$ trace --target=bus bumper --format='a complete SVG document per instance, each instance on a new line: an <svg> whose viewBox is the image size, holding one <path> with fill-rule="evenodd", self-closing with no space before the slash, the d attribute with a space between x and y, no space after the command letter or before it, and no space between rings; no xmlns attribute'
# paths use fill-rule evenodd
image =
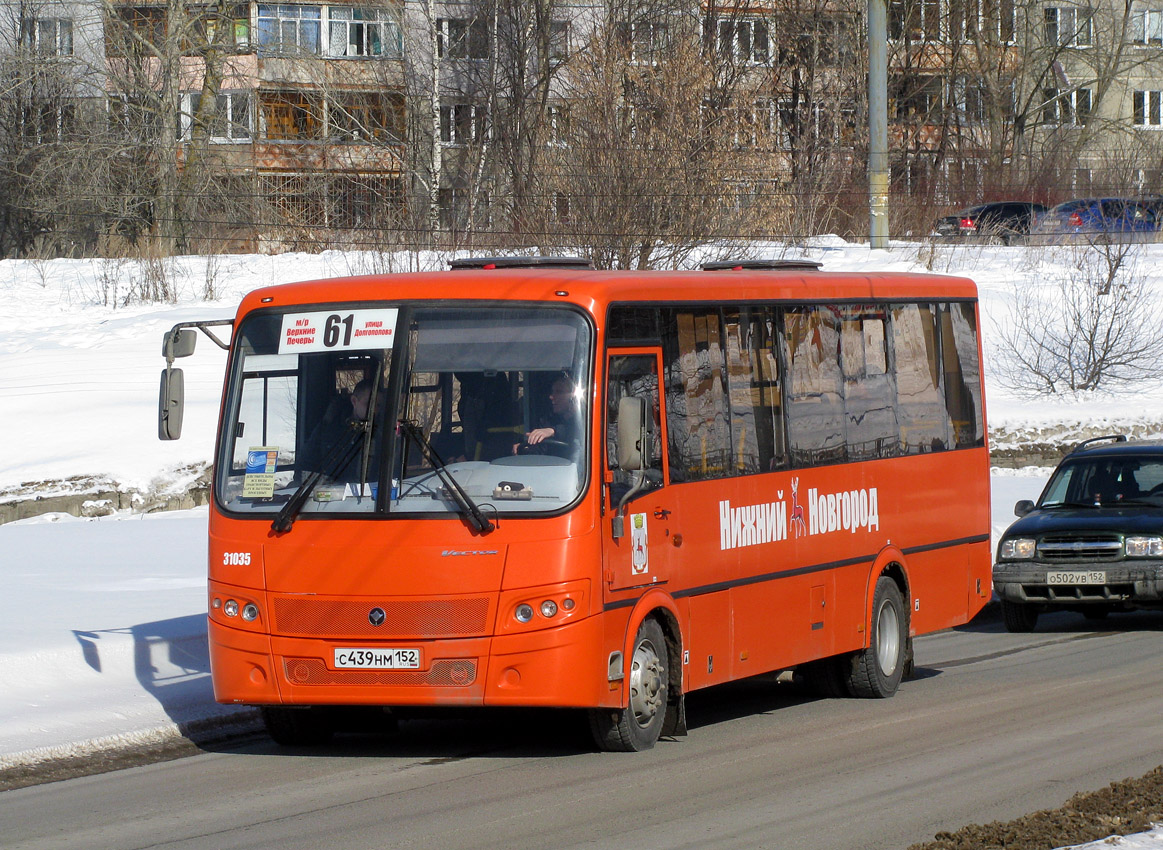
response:
<svg viewBox="0 0 1163 850"><path fill-rule="evenodd" d="M617 702L620 684L606 681L607 659L602 649L606 638L602 616L593 616L560 627L494 637L432 641L424 643L400 641L399 646L420 647L424 661L420 670L365 670L335 669L334 648L357 645L359 641L330 641L280 637L226 627L211 620L207 628L215 698L219 703L242 704L421 706L512 706L585 707Z"/></svg>

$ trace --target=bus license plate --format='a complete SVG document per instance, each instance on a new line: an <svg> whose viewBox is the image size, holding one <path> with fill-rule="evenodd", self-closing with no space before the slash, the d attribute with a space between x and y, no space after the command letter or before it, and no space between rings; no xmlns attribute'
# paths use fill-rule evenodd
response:
<svg viewBox="0 0 1163 850"><path fill-rule="evenodd" d="M1047 585L1097 585L1106 583L1107 575L1105 571L1089 570L1072 570L1068 571L1047 571Z"/></svg>
<svg viewBox="0 0 1163 850"><path fill-rule="evenodd" d="M341 669L420 669L420 653L418 649L398 648L334 648L334 667Z"/></svg>

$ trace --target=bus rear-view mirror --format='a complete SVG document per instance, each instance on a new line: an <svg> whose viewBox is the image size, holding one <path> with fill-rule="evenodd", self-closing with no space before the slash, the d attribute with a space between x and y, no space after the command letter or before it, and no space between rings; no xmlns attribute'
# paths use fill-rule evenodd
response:
<svg viewBox="0 0 1163 850"><path fill-rule="evenodd" d="M169 364L174 359L190 356L194 353L197 337L197 331L187 328L177 330L173 332L166 332L163 337L163 356Z"/></svg>
<svg viewBox="0 0 1163 850"><path fill-rule="evenodd" d="M184 380L182 370L174 368L165 368L161 373L159 399L158 437L162 440L176 440L180 437L182 425L184 400Z"/></svg>

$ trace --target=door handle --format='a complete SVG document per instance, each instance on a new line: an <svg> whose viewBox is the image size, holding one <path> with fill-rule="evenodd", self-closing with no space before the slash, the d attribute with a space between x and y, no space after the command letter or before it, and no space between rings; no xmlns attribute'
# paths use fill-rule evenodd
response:
<svg viewBox="0 0 1163 850"><path fill-rule="evenodd" d="M668 518L671 513L669 510L662 508L656 508L653 513L653 514L656 519L664 520Z"/></svg>

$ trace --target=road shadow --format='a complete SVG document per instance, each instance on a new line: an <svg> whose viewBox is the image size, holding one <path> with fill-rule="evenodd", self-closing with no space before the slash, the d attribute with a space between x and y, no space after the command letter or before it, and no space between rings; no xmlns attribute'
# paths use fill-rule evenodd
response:
<svg viewBox="0 0 1163 850"><path fill-rule="evenodd" d="M490 708L398 708L385 712L380 709L354 709L338 713L338 734L326 744L310 746L281 746L258 734L244 741L205 746L203 750L268 756L342 758L385 757L417 759L423 764L442 764L469 759L492 758L562 758L598 752L590 731L588 711L576 709ZM768 674L695 691L685 698L689 731L780 710L823 699L787 675ZM682 738L663 738L657 746L666 747Z"/></svg>
<svg viewBox="0 0 1163 850"><path fill-rule="evenodd" d="M252 726L254 711L216 705L213 695L205 614L197 614L140 624L121 629L91 630L72 630L85 664L95 671L114 677L124 675L126 663L132 665L132 674L144 692L156 699L168 718L176 724L183 735L194 741L213 738L225 721L235 718L242 722L249 717Z"/></svg>
<svg viewBox="0 0 1163 850"><path fill-rule="evenodd" d="M1041 613L1033 633L1051 633L1106 634L1114 632L1136 632L1163 631L1163 611L1145 610L1136 610L1113 612L1102 618L1090 619L1083 614L1071 611L1059 610ZM995 600L988 603L969 623L952 628L957 632L986 634L991 633L1007 633L1002 617L1000 604Z"/></svg>

